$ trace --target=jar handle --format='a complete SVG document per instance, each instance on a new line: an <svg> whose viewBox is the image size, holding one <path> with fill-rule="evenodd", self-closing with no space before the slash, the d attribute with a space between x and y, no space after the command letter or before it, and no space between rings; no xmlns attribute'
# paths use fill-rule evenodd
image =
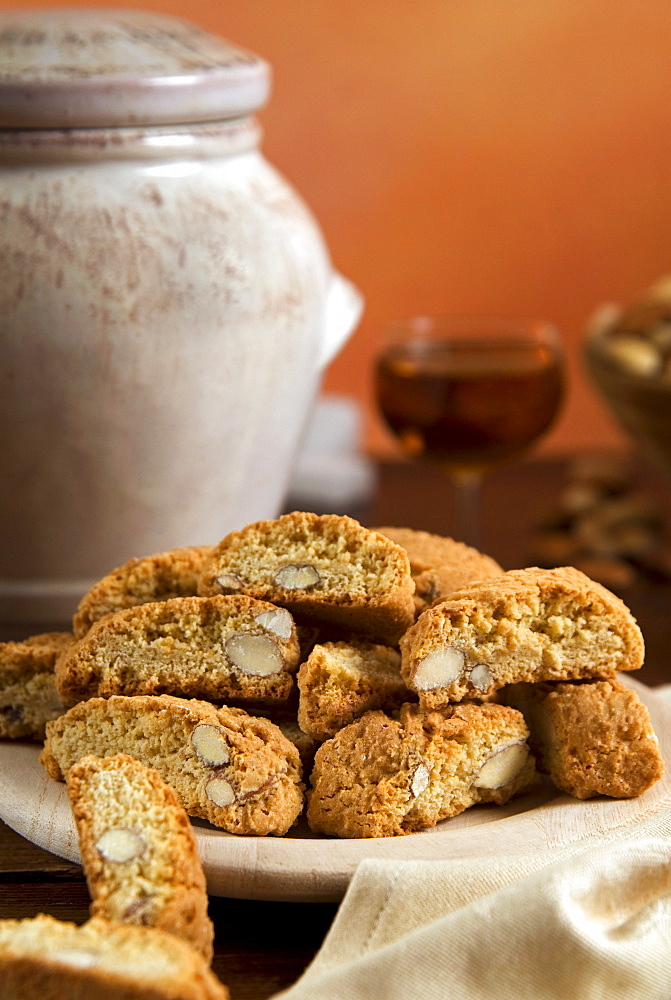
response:
<svg viewBox="0 0 671 1000"><path fill-rule="evenodd" d="M364 301L362 294L350 281L337 273L333 273L326 299L324 336L322 340L319 359L320 370L326 367L334 358L354 331L363 313Z"/></svg>

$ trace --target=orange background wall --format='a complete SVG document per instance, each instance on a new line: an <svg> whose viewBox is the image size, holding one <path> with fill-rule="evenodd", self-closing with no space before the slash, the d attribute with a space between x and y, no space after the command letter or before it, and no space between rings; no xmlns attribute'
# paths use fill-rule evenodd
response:
<svg viewBox="0 0 671 1000"><path fill-rule="evenodd" d="M368 304L359 330L326 374L325 389L356 395L366 406L365 443L376 452L390 446L372 405L370 371L381 328L391 318L416 312L467 312L535 315L556 321L567 344L570 392L561 418L543 446L546 450L609 447L623 441L583 374L579 351L585 323L593 309L604 301L627 301L671 268L671 8L668 0L342 0L147 0L116 7L142 7L188 18L265 57L275 69L271 101L260 117L265 129L263 152L305 198L322 226L336 266L360 287Z"/></svg>

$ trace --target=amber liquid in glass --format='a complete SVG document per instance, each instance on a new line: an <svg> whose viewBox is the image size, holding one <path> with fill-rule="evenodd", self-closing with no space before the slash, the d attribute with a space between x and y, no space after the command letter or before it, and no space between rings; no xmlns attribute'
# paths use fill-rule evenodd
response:
<svg viewBox="0 0 671 1000"><path fill-rule="evenodd" d="M468 476L482 473L517 456L549 427L558 409L562 394L562 376L559 358L546 345L514 340L470 342L466 339L447 342L422 340L392 346L379 359L376 372L376 391L381 412L407 454L429 460L444 467L454 475Z"/></svg>

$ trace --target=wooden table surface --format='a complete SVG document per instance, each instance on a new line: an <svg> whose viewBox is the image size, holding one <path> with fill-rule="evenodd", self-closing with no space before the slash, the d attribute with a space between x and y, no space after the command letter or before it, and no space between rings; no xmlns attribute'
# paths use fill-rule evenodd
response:
<svg viewBox="0 0 671 1000"><path fill-rule="evenodd" d="M294 982L319 948L336 912L336 904L262 902L210 897L210 913L216 927L214 970L230 988L232 1000L264 1000ZM507 569L536 564L534 544L538 528L552 515L558 495L566 483L568 464L562 461L535 461L492 474L483 492L481 549L495 558ZM0 918L23 918L42 912L80 923L88 917L89 897L81 868L36 848L0 822ZM390 462L380 465L377 493L367 508L351 512L366 524L406 526L450 535L452 503L449 487L438 473L411 464ZM646 639L646 662L637 678L650 685L671 682L671 665L666 654L671 645L671 584L640 578L620 593L638 619ZM654 499L664 517L671 516L671 486L646 469L641 472L641 488ZM0 639L18 639L38 629L22 626L0 628ZM40 623L41 627L67 627L60 623Z"/></svg>

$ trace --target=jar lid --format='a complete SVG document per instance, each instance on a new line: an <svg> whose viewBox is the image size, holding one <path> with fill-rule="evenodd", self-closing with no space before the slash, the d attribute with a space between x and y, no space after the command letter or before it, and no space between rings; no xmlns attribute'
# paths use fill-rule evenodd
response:
<svg viewBox="0 0 671 1000"><path fill-rule="evenodd" d="M43 9L8 9L0 11L0 128L58 128L179 124L221 120L250 114L267 102L270 86L270 67L264 60L209 33L187 21L147 11L74 7Z"/></svg>

